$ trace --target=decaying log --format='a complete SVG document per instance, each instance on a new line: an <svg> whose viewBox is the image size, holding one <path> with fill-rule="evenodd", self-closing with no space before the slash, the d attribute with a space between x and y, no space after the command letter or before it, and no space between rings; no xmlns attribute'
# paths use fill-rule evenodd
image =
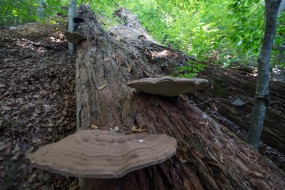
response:
<svg viewBox="0 0 285 190"><path fill-rule="evenodd" d="M209 80L211 84L211 89L206 93L198 93L197 96L203 101L209 100L218 97L222 98L225 100L209 101L207 105L209 105L224 116L232 121L244 129L248 131L251 120L251 115L254 104L255 91L256 87L256 77L251 75L254 75L253 71L247 71L243 69L236 68L230 69L223 69L214 65L209 65L200 75L200 76ZM267 111L262 134L262 140L267 144L285 154L285 82L271 81L270 97L271 101ZM239 106L232 103L237 99L244 101L244 105Z"/></svg>
<svg viewBox="0 0 285 190"><path fill-rule="evenodd" d="M160 64L156 59L164 59L169 67L182 62L185 58L182 53L166 48L151 41L138 38L141 34L139 29L122 26L117 27L121 32L109 34L103 30L92 11L87 7L80 7L78 16L86 21L80 25L83 35L88 39L78 45L76 65L77 123L78 129L97 128L94 130L116 130L121 133L132 133L134 127L141 129L146 129L148 133L167 134L177 139L178 146L176 155L164 163L129 173L117 184L117 189L154 189L158 190L173 189L236 189L283 189L285 185L285 175L260 155L236 138L231 138L226 135L227 129L216 122L195 106L189 104L186 96L170 98L146 94L137 91L127 86L126 82L145 77L157 77L164 76L167 71ZM81 181L83 187L93 188L95 184L91 179ZM130 34L137 35L129 40L125 37Z"/></svg>

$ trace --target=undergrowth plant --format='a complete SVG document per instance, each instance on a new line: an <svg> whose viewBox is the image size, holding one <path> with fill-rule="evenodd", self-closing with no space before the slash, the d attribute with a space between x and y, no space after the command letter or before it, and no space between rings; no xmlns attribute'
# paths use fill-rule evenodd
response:
<svg viewBox="0 0 285 190"><path fill-rule="evenodd" d="M139 19L150 34L159 42L177 49L184 51L189 55L194 55L198 60L214 62L225 67L237 62L246 64L255 65L256 59L258 54L262 39L264 23L264 17L263 10L264 4L263 0L254 0L250 1L242 0L209 0L205 1L191 0L187 1L179 0L130 0L120 4L137 14ZM191 69L183 65L183 69Z"/></svg>
<svg viewBox="0 0 285 190"><path fill-rule="evenodd" d="M188 61L186 65L178 67L174 73L173 72L173 76L178 77L176 76L186 78L192 78L197 77L197 74L203 70L203 69L207 67L207 65L205 64L201 64L190 61Z"/></svg>
<svg viewBox="0 0 285 190"><path fill-rule="evenodd" d="M15 26L20 24L24 24L30 22L50 22L50 19L53 19L53 16L57 13L64 11L66 12L68 10L63 10L63 6L69 5L68 4L68 0L28 0L1 0L0 15L1 19L0 20L0 26Z"/></svg>

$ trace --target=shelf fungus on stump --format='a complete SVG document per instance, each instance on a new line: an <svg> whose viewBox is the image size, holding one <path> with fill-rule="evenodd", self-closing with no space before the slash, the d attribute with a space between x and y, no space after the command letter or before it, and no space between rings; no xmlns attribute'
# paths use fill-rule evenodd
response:
<svg viewBox="0 0 285 190"><path fill-rule="evenodd" d="M163 162L175 154L177 144L177 140L164 134L137 134L125 135L110 131L90 130L82 130L55 143L44 146L40 148L34 153L26 154L34 167L70 176L79 177L83 179L93 180L97 187L96 189L114 189L114 187L118 185L118 181L109 178L120 178L128 173L136 170ZM90 189L83 185L82 189Z"/></svg>
<svg viewBox="0 0 285 190"><path fill-rule="evenodd" d="M169 77L165 76L167 77L157 78L143 78L141 79L128 82L127 85L133 88L135 88L149 94L153 94L165 96L170 97L174 96L178 96L185 93L189 93L193 94L197 90L202 90L206 88L208 81L205 79L194 78L190 79L186 78L175 78Z"/></svg>
<svg viewBox="0 0 285 190"><path fill-rule="evenodd" d="M64 32L64 35L67 41L69 42L77 45L78 44L84 40L86 40L86 38L82 35L80 33L72 32L74 33L68 32Z"/></svg>

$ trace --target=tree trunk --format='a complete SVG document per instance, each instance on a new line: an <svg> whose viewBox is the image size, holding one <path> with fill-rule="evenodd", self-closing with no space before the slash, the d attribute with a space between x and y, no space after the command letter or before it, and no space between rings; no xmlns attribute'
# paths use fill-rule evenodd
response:
<svg viewBox="0 0 285 190"><path fill-rule="evenodd" d="M147 77L158 77L163 76L174 66L190 58L186 57L181 53L154 43L145 33L133 15L124 15L126 26L113 27L109 33L104 31L89 8L84 6L79 9L79 16L86 21L79 26L87 40L78 45L76 67L77 123L78 130L93 128L97 130L110 130L116 127L120 133L133 133L133 126L144 129L149 133L165 133L177 139L178 145L176 155L163 163L133 172L128 174L117 184L116 189L140 189L144 190L151 189L161 190L170 189L248 189L282 189L285 185L285 175L260 155L236 138L230 138L226 135L227 129L217 123L194 105L190 105L187 96L169 98L141 93L126 86L127 81ZM81 184L94 190L96 182L90 179L81 179ZM121 15L127 11L121 10L116 15ZM162 62L168 65L161 65Z"/></svg>
<svg viewBox="0 0 285 190"><path fill-rule="evenodd" d="M45 8L46 3L45 0L39 0L39 2L38 15L41 20L43 20L45 16L44 14Z"/></svg>
<svg viewBox="0 0 285 190"><path fill-rule="evenodd" d="M280 6L278 10L278 14L281 14L282 10L283 12L285 8L285 0L282 0L280 4Z"/></svg>
<svg viewBox="0 0 285 190"><path fill-rule="evenodd" d="M262 130L266 112L268 106L270 101L269 92L270 67L270 59L274 38L276 32L277 22L278 9L280 5L281 0L265 0L265 13L266 23L264 36L262 45L259 57L257 62L258 64L258 75L257 82L256 97L252 120L247 139L247 143L248 143L256 149L258 150L259 146L259 142Z"/></svg>
<svg viewBox="0 0 285 190"><path fill-rule="evenodd" d="M254 99L256 88L256 78L254 69L241 65L233 65L231 69L223 69L216 65L209 65L206 69L201 72L199 76L208 80L211 88L207 93L202 93L200 92L196 94L202 102L208 101L206 103L199 106L205 111L210 110L217 112L240 127L234 127L230 124L227 126L245 140L247 134L243 134L242 130L248 131L252 114L252 109L254 105ZM261 138L263 142L284 154L285 154L285 116L284 112L285 108L285 83L271 80L270 83L271 87L270 92L271 102L266 115L264 126ZM238 99L242 100L246 104L238 106L233 104L233 102ZM216 119L223 123L228 124L224 122L222 117L217 116ZM216 115L213 112L213 117ZM220 99L214 99L218 97Z"/></svg>
<svg viewBox="0 0 285 190"><path fill-rule="evenodd" d="M73 33L75 28L75 24L73 20L74 17L76 17L76 0L69 0L69 5L68 22L68 31L71 33ZM76 48L75 44L68 42L68 50L70 54L75 54Z"/></svg>

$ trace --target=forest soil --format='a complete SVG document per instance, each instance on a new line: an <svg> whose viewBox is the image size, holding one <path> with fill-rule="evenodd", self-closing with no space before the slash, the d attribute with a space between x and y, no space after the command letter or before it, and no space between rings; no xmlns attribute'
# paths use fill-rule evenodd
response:
<svg viewBox="0 0 285 190"><path fill-rule="evenodd" d="M30 23L13 30L5 29L1 29L0 44L0 190L29 189L78 189L77 182L74 178L68 178L64 177L44 171L31 168L30 163L26 158L25 153L33 151L44 145L55 142L75 132L76 118L75 87L75 58L71 56L67 53L67 43L62 34L56 26L45 25L34 23Z"/></svg>

